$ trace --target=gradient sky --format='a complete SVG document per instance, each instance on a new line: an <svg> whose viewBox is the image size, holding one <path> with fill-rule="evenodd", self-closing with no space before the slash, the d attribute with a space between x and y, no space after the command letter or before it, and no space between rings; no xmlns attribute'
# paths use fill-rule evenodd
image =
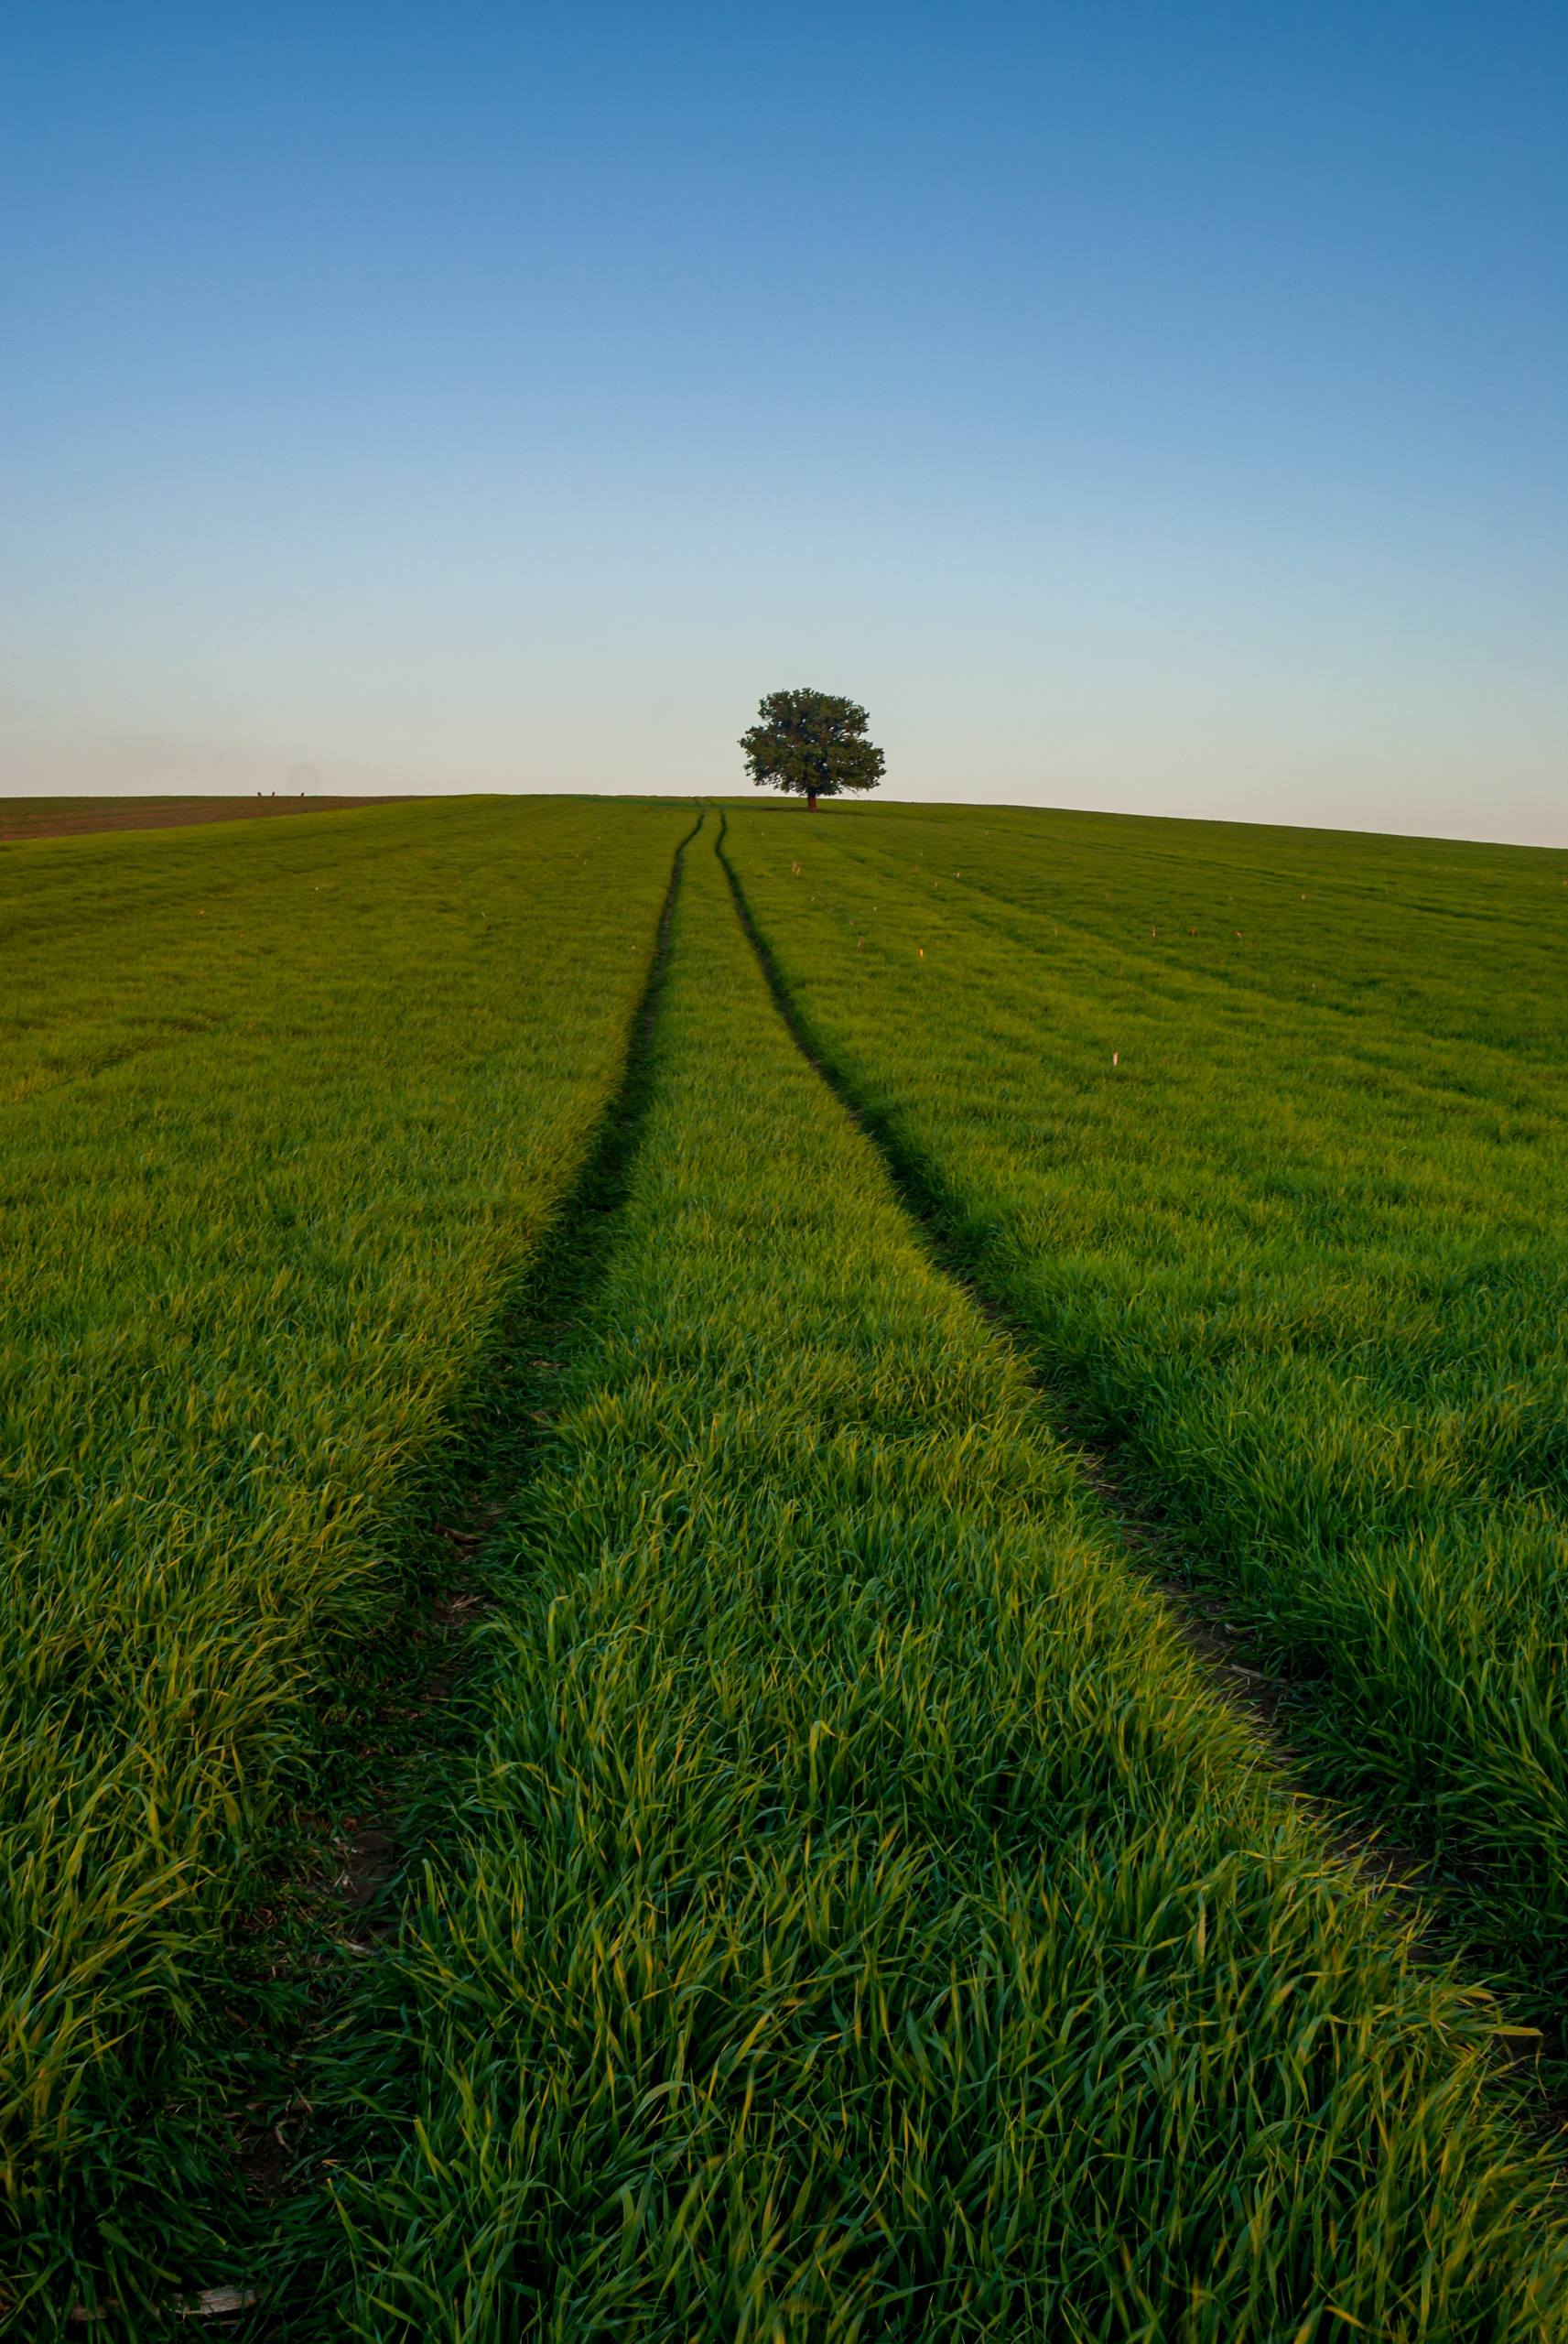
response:
<svg viewBox="0 0 1568 2344"><path fill-rule="evenodd" d="M302 760L330 787L700 789L743 787L735 743L765 689L806 682L866 700L896 796L1019 800L1568 842L1568 8L1402 0L1006 5L446 5L49 3L6 11L0 63L0 789L281 787Z"/></svg>

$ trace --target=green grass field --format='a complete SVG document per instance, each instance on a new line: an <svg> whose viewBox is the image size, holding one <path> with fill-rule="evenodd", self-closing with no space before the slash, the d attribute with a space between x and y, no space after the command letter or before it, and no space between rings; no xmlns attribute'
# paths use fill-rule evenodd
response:
<svg viewBox="0 0 1568 2344"><path fill-rule="evenodd" d="M308 1796L314 1693L393 1601L407 1559L409 1497L438 1465L447 1419L617 1082L683 808L620 809L600 819L562 805L528 821L482 808L381 809L287 825L18 845L0 862L7 983L0 1052L5 1245L0 1261L4 1703L0 1739L1 2170L21 2234L7 2275L63 2308L81 2252L105 2300L155 2295L228 2252L230 2115L243 2101L225 1933L253 1902L280 1805Z"/></svg>
<svg viewBox="0 0 1568 2344"><path fill-rule="evenodd" d="M216 2327L243 2338L1291 2339L1568 2338L1559 2111L1530 2056L1563 2021L1568 1720L1563 1711L1563 858L1500 849L979 809L697 806L470 800L0 849L4 1264L3 2086L7 2328L25 2336L181 2334L203 2288L254 2299ZM389 1852L346 1894L331 1875L367 1816ZM1267 1728L1210 1654L1222 1628L1267 1698Z"/></svg>

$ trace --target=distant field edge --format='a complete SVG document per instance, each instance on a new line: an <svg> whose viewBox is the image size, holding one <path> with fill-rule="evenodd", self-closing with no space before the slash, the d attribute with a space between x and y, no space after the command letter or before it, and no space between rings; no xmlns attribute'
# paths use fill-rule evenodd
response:
<svg viewBox="0 0 1568 2344"><path fill-rule="evenodd" d="M1548 839L1499 839L1473 832L1409 830L1220 815L1162 813L1072 804L1065 800L1028 802L979 798L912 798L881 792L872 800L822 801L813 815L795 798L749 798L741 793L720 791L707 799L719 809L775 815L802 822L874 823L881 818L925 819L999 817L1016 820L1104 824L1108 834L1120 826L1137 833L1225 834L1255 840L1276 838L1292 843L1320 839L1373 851L1383 849L1477 849L1506 855L1552 860L1568 881L1568 842Z"/></svg>

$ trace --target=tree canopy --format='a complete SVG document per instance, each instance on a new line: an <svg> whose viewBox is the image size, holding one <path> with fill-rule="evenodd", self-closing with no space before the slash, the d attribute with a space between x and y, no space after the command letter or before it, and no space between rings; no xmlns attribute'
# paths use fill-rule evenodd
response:
<svg viewBox="0 0 1568 2344"><path fill-rule="evenodd" d="M761 700L758 722L741 738L748 770L755 786L774 787L806 797L813 808L817 798L875 788L886 770L883 752L868 738L868 711L846 698L804 688L773 691Z"/></svg>

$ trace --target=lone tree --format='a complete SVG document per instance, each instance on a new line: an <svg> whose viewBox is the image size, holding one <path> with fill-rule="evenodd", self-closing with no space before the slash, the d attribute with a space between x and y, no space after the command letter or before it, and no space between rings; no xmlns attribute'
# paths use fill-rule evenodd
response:
<svg viewBox="0 0 1568 2344"><path fill-rule="evenodd" d="M886 769L883 752L868 739L868 711L848 699L806 689L778 690L764 697L759 706L760 722L742 736L741 743L754 786L771 786L807 798L809 811L816 811L817 798L875 788Z"/></svg>

